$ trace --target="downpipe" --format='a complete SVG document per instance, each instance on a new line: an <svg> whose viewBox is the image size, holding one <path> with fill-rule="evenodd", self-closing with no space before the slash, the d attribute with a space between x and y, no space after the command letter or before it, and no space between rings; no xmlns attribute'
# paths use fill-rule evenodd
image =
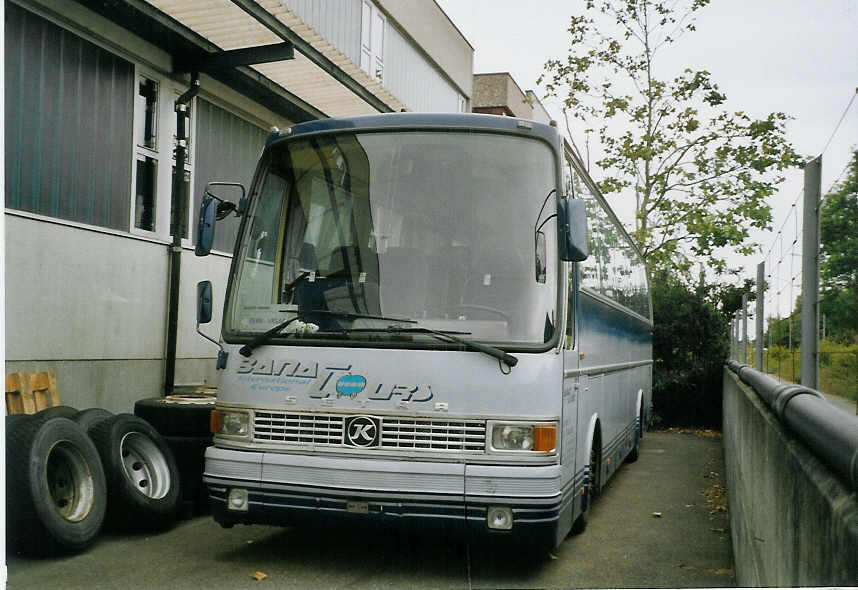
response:
<svg viewBox="0 0 858 590"><path fill-rule="evenodd" d="M168 289L167 338L165 354L164 390L166 396L174 393L177 341L183 229L186 227L184 223L187 215L184 175L187 153L188 130L186 124L186 115L189 102L199 93L200 85L198 72L192 72L190 88L175 100L175 108L177 116L175 167L176 171L173 180L172 189L171 208L173 213L172 240L170 247L170 255Z"/></svg>
<svg viewBox="0 0 858 590"><path fill-rule="evenodd" d="M842 476L852 490L858 490L858 417L850 415L826 401L820 392L804 386L782 382L745 364L732 360L727 363L728 368L735 373L762 398L784 425L792 431L819 457Z"/></svg>

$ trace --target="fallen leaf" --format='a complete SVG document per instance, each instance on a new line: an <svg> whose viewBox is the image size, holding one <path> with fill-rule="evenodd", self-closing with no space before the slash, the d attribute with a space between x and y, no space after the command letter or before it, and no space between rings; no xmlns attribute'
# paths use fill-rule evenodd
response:
<svg viewBox="0 0 858 590"><path fill-rule="evenodd" d="M257 581L261 581L267 578L269 576L263 572L259 571L256 571L250 576Z"/></svg>
<svg viewBox="0 0 858 590"><path fill-rule="evenodd" d="M725 529L723 528L711 528L710 530L713 532L719 533L721 534L725 533Z"/></svg>
<svg viewBox="0 0 858 590"><path fill-rule="evenodd" d="M712 569L708 570L710 574L711 573L717 575L731 575L731 576L735 575L735 571L732 569L718 568L720 569Z"/></svg>
<svg viewBox="0 0 858 590"><path fill-rule="evenodd" d="M653 512L651 515L656 518L661 518L663 515L663 513L661 512Z"/></svg>
<svg viewBox="0 0 858 590"><path fill-rule="evenodd" d="M695 506L692 504L686 504L685 507L687 508L691 508Z"/></svg>
<svg viewBox="0 0 858 590"><path fill-rule="evenodd" d="M691 570L695 570L697 568L694 566L682 563L681 563L676 566L681 569L689 571Z"/></svg>

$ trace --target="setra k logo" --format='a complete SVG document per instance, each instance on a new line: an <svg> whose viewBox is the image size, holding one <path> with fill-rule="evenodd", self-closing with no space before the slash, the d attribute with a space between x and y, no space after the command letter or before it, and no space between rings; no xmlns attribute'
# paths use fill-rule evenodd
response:
<svg viewBox="0 0 858 590"><path fill-rule="evenodd" d="M345 429L344 444L364 448L378 446L379 442L380 426L380 422L378 418L363 416L353 416L346 419L345 424Z"/></svg>

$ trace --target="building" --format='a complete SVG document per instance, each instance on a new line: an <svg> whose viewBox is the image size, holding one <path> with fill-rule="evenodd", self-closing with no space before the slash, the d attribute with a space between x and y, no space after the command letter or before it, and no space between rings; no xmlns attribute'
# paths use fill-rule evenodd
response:
<svg viewBox="0 0 858 590"><path fill-rule="evenodd" d="M546 124L551 121L551 117L533 90L523 91L508 72L474 74L472 112L531 119Z"/></svg>
<svg viewBox="0 0 858 590"><path fill-rule="evenodd" d="M113 0L16 0L5 3L6 372L56 370L63 403L81 408L96 406L128 412L136 399L155 396L176 385L216 384L215 347L195 333L195 284L202 279L213 280L216 304L223 301L237 221L219 223L214 255L198 259L193 254L197 210L205 184L213 180L240 181L247 187L269 129L317 118L389 111L469 111L471 102L473 49L435 2L422 0ZM173 379L165 379L169 345L170 271L173 236L181 233L179 293ZM192 87L196 76L199 88L183 119L189 130L186 162L178 180L175 102ZM183 185L186 203L172 197L174 181ZM221 310L216 305L214 322L204 328L215 338Z"/></svg>

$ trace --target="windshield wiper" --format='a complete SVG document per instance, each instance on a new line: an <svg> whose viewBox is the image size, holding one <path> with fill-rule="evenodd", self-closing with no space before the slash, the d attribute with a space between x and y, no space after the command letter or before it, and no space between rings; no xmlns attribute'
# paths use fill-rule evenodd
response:
<svg viewBox="0 0 858 590"><path fill-rule="evenodd" d="M457 334L467 335L471 332L460 332L435 330L424 326L403 327L392 325L382 328L367 328L345 329L344 333L355 332L386 332L396 334L406 334L423 333L432 335L441 340L448 342L453 342L475 351L481 352L502 361L510 367L514 367L518 363L518 359L502 350L493 346L461 338ZM411 323L417 323L416 321L410 320Z"/></svg>
<svg viewBox="0 0 858 590"><path fill-rule="evenodd" d="M298 310L294 316L274 326L267 331L255 337L249 342L240 348L239 352L242 356L249 357L254 349L270 340L291 324L303 317L317 315L330 316L345 319L372 319L386 321L391 321L417 324L415 320L363 314L325 310Z"/></svg>

